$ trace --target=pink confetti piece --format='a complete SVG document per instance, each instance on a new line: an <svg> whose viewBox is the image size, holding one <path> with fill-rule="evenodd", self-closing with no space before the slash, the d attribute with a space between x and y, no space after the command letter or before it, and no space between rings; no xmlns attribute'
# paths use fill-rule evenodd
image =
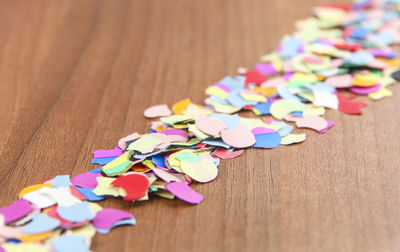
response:
<svg viewBox="0 0 400 252"><path fill-rule="evenodd" d="M172 114L171 110L170 110L166 104L161 104L159 105L151 106L144 111L144 116L147 118L155 118L159 117L168 116Z"/></svg>

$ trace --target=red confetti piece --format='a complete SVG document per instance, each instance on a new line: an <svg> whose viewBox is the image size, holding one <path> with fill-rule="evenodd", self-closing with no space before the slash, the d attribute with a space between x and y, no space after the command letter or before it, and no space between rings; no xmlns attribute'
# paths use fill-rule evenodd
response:
<svg viewBox="0 0 400 252"><path fill-rule="evenodd" d="M239 150L235 151L232 152L227 150L223 148L219 148L213 152L213 156L214 155L219 158L224 159L230 159L235 158L239 156L243 153L243 150Z"/></svg>
<svg viewBox="0 0 400 252"><path fill-rule="evenodd" d="M339 102L339 104L338 109L343 112L349 114L362 114L362 108L367 105L365 102L361 101L354 101L350 100L346 97L341 95L337 95Z"/></svg>
<svg viewBox="0 0 400 252"><path fill-rule="evenodd" d="M246 77L245 84L248 84L252 83L259 85L269 79L267 77L263 75L259 72L255 70L250 70L246 72Z"/></svg>
<svg viewBox="0 0 400 252"><path fill-rule="evenodd" d="M127 193L125 197L123 199L127 201L131 201L139 199L145 196L150 186L148 179L145 175L139 174L131 174L127 175L121 176L111 183L111 184L115 186L123 188L126 192Z"/></svg>

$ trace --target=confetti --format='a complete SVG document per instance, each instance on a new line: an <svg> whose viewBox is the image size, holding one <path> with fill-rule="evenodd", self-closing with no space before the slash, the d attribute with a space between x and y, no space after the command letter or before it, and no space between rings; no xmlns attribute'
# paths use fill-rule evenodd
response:
<svg viewBox="0 0 400 252"><path fill-rule="evenodd" d="M147 118L154 118L166 116L169 116L173 113L171 111L166 104L160 104L162 105L157 105L150 107L144 111L144 116Z"/></svg>
<svg viewBox="0 0 400 252"><path fill-rule="evenodd" d="M313 17L296 22L296 31L280 40L276 50L265 55L254 65L254 69L241 67L237 69L237 76L225 76L205 89L206 98L203 105L193 103L190 99L184 99L172 105L171 111L167 104L151 106L144 111L144 118L157 118L150 123L149 131L143 134L135 132L116 140L116 146L94 151L92 163L102 166L93 170L75 175L71 180L69 175L59 175L43 182L26 187L20 191L17 202L0 209L0 251L90 251L90 242L95 233L108 234L113 228L123 225L136 225L136 220L132 214L116 209L102 208L94 202L111 197L121 197L127 201L145 201L157 197L172 200L176 197L191 204L200 204L205 198L191 188L191 184L211 182L217 178L221 159L233 159L243 154L245 148L291 148L285 146L297 144L306 141L306 134L297 132L301 128L311 129L319 133L326 133L336 124L324 117L327 110L338 110L346 114L359 115L368 102L357 100L356 95L363 95L366 99L377 100L394 95L388 86L400 80L400 61L397 53L388 46L400 44L400 33L398 29L400 4L396 1L359 0L352 4L326 4L313 9ZM247 113L254 113L253 117L247 117Z"/></svg>
<svg viewBox="0 0 400 252"><path fill-rule="evenodd" d="M194 204L200 204L203 200L203 196L192 189L184 182L173 182L169 183L165 186L167 190L180 199L189 203Z"/></svg>

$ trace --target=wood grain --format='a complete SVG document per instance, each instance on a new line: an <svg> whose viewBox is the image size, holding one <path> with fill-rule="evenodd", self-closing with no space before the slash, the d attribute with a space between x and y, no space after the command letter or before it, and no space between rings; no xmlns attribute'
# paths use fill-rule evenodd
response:
<svg viewBox="0 0 400 252"><path fill-rule="evenodd" d="M252 66L262 54L273 50L282 36L292 32L294 22L309 15L311 7L326 1L308 0L195 0L79 1L26 0L22 1L0 1L0 187L1 206L14 202L21 188L60 174L75 175L96 167L90 164L91 152L100 148L112 148L120 137L136 131L146 131L148 122L142 116L144 109L151 105L162 103L170 104L187 97L198 103L204 99L204 88L228 74L233 74L238 66ZM337 124L328 134L320 135L307 130L307 141L303 144L269 150L248 150L239 158L221 163L219 179L211 183L194 187L207 199L201 205L192 207L178 200L171 201L159 199L133 204L114 199L103 202L103 206L123 209L135 214L138 226L117 228L108 235L97 235L92 244L95 251L400 251L400 245L400 134L398 128L400 124L400 86L393 86L394 97L377 102L368 101L364 116L349 116L330 110L326 117Z"/></svg>

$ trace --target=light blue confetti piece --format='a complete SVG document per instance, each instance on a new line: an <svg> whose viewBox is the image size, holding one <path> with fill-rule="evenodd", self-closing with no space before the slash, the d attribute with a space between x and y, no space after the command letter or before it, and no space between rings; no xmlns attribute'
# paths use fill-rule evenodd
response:
<svg viewBox="0 0 400 252"><path fill-rule="evenodd" d="M240 123L240 118L238 114L230 115L228 115L216 114L215 113L210 116L213 117L222 121L227 125L227 129L234 129L238 127L239 127Z"/></svg>
<svg viewBox="0 0 400 252"><path fill-rule="evenodd" d="M26 234L38 234L48 232L53 230L60 226L60 221L52 218L48 216L45 214L39 213L35 213L32 217L31 221L27 224L19 229Z"/></svg>
<svg viewBox="0 0 400 252"><path fill-rule="evenodd" d="M286 124L283 128L279 129L278 132L281 137L283 137L291 133L292 132L294 127L291 125Z"/></svg>
<svg viewBox="0 0 400 252"><path fill-rule="evenodd" d="M246 77L247 76L241 75L236 75L235 77L237 81L241 82L244 88Z"/></svg>
<svg viewBox="0 0 400 252"><path fill-rule="evenodd" d="M203 143L208 145L221 147L226 149L230 148L230 146L226 144L221 140L204 140Z"/></svg>
<svg viewBox="0 0 400 252"><path fill-rule="evenodd" d="M228 86L231 91L238 90L242 90L244 87L244 83L231 77L232 76L227 76L218 82L219 83Z"/></svg>
<svg viewBox="0 0 400 252"><path fill-rule="evenodd" d="M115 223L114 224L110 229L96 229L97 232L101 234L108 234L110 231L112 229L119 226L126 225L136 225L136 221L133 217L133 219L127 219L119 221Z"/></svg>
<svg viewBox="0 0 400 252"><path fill-rule="evenodd" d="M369 53L365 52L355 52L357 53L352 53L350 57L345 59L345 63L350 63L358 65L365 65L375 60L374 56Z"/></svg>
<svg viewBox="0 0 400 252"><path fill-rule="evenodd" d="M45 182L44 183L46 184L51 183L55 183L52 186L52 188L67 187L68 187L73 184L70 181L70 176L68 175L58 175L52 179Z"/></svg>
<svg viewBox="0 0 400 252"><path fill-rule="evenodd" d="M266 102L262 103L258 103L255 105L255 109L257 109L260 113L262 115L269 115L270 113L270 108L272 104L271 102Z"/></svg>
<svg viewBox="0 0 400 252"><path fill-rule="evenodd" d="M302 41L299 39L293 37L289 37L282 40L280 46L281 46L281 50L279 52L282 56L283 58L288 59L298 54L303 45L303 41Z"/></svg>
<svg viewBox="0 0 400 252"><path fill-rule="evenodd" d="M72 252L70 251L77 252L89 252L90 250L86 247L85 243L85 239L83 236L67 234L68 235L63 235L59 237L52 241L51 245L53 249L57 252Z"/></svg>
<svg viewBox="0 0 400 252"><path fill-rule="evenodd" d="M291 114L298 117L303 117L303 112L301 111L294 111L289 114Z"/></svg>
<svg viewBox="0 0 400 252"><path fill-rule="evenodd" d="M258 103L255 101L248 101L242 98L238 91L233 91L227 95L226 100L232 105L238 108L242 108L246 106L247 105L254 105Z"/></svg>
<svg viewBox="0 0 400 252"><path fill-rule="evenodd" d="M80 203L79 203L69 207L59 206L58 205L57 212L61 218L69 221L76 222L81 222L87 220L92 220L95 216L95 214L90 210L89 206L89 202L85 201Z"/></svg>
<svg viewBox="0 0 400 252"><path fill-rule="evenodd" d="M274 148L280 145L281 139L281 137L279 133L278 132L274 132L274 133L261 134L255 135L256 142L253 146L253 147L258 148Z"/></svg>
<svg viewBox="0 0 400 252"><path fill-rule="evenodd" d="M224 100L219 97L215 95L211 95L210 97L209 95L209 99L210 99L215 102L221 104L225 105L230 104L225 100Z"/></svg>
<svg viewBox="0 0 400 252"><path fill-rule="evenodd" d="M220 158L216 158L215 160L214 158L214 163L216 167L217 165L217 168L220 164Z"/></svg>
<svg viewBox="0 0 400 252"><path fill-rule="evenodd" d="M103 200L106 198L103 196L99 196L93 193L94 188L85 188L75 187L76 189L86 197L88 201L94 202Z"/></svg>
<svg viewBox="0 0 400 252"><path fill-rule="evenodd" d="M293 100L301 102L301 99L295 95L291 94L285 86L281 85L279 86L278 86L277 90L279 95L284 99L291 100Z"/></svg>
<svg viewBox="0 0 400 252"><path fill-rule="evenodd" d="M91 162L92 164L96 164L103 165L107 164L117 158L118 157L104 157L102 158L93 158Z"/></svg>
<svg viewBox="0 0 400 252"><path fill-rule="evenodd" d="M323 92L325 92L332 93L336 91L336 88L328 85L323 82L319 82L319 83L312 85L308 85L307 87L312 90Z"/></svg>
<svg viewBox="0 0 400 252"><path fill-rule="evenodd" d="M368 39L377 40L386 45L388 45L394 42L395 38L393 33L389 31L386 30L385 32L385 30L378 33L368 35Z"/></svg>

